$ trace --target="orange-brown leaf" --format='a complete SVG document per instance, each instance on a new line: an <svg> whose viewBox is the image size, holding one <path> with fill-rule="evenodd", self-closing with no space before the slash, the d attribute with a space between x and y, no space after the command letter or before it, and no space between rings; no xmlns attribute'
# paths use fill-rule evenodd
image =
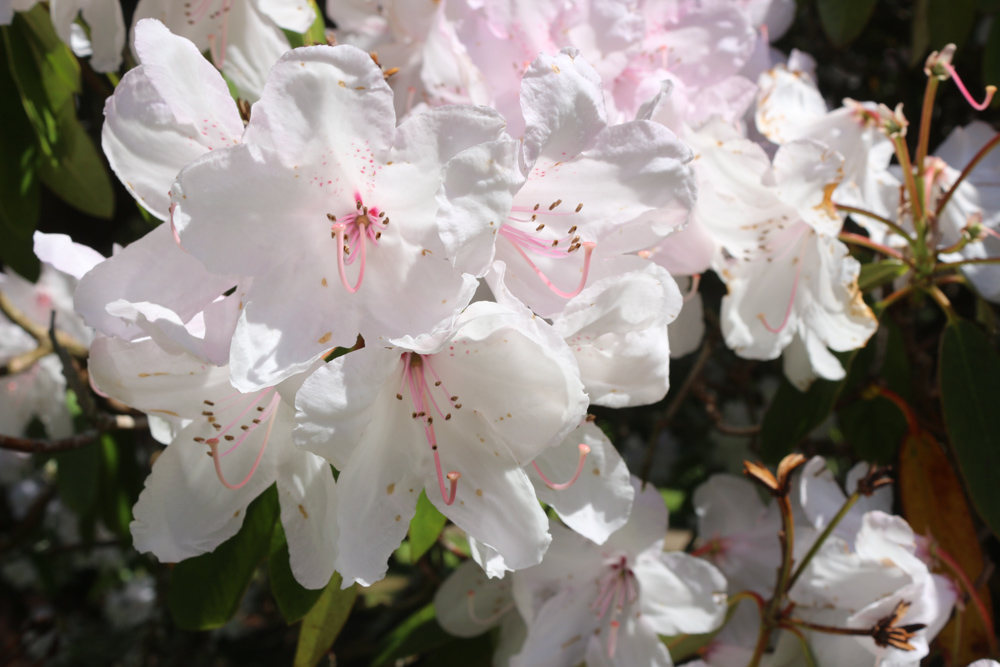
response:
<svg viewBox="0 0 1000 667"><path fill-rule="evenodd" d="M975 525L960 481L943 449L932 435L923 431L917 431L905 437L899 456L899 489L905 518L918 534L928 535L959 564L970 580L975 582L984 567L984 560ZM954 619L942 630L937 640L946 657L948 665L963 666L988 654L987 630L976 612L974 605L969 603L964 612L960 628L961 636L956 638L956 624ZM988 612L992 615L992 605L988 590L984 585L977 591ZM950 575L947 569L940 568L938 573ZM959 647L958 654L953 656L955 647Z"/></svg>

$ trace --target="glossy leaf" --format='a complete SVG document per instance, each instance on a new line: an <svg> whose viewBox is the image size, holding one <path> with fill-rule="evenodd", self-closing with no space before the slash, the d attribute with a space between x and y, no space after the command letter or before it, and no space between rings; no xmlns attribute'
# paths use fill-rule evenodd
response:
<svg viewBox="0 0 1000 667"><path fill-rule="evenodd" d="M452 642L454 638L445 632L437 622L433 604L429 604L413 614L391 632L381 643L378 655L372 664L376 667L394 664L397 660L431 651Z"/></svg>
<svg viewBox="0 0 1000 667"><path fill-rule="evenodd" d="M437 540L448 519L427 499L425 492L422 490L417 502L416 512L409 526L410 549L410 558L412 562L418 561Z"/></svg>
<svg viewBox="0 0 1000 667"><path fill-rule="evenodd" d="M905 438L899 457L899 492L904 516L917 534L929 536L948 554L953 558L971 580L976 580L985 564L973 517L966 501L962 483L952 466L944 450L932 435L919 430ZM988 653L987 630L972 606L968 605L960 625L953 618L939 636L940 645L950 650L953 646L959 646L959 656L952 656L951 663L964 665ZM988 588L984 585L977 592L989 611L993 610ZM941 568L938 573L950 574L947 569ZM955 632L962 634L957 642Z"/></svg>
<svg viewBox="0 0 1000 667"><path fill-rule="evenodd" d="M871 17L876 4L876 0L817 0L817 7L824 32L833 44L838 47L844 47L858 37Z"/></svg>
<svg viewBox="0 0 1000 667"><path fill-rule="evenodd" d="M948 434L971 498L980 515L995 534L1000 535L1000 495L997 491L996 471L1000 469L1000 449L997 445L997 435L1000 431L1000 412L997 408L997 401L1000 396L1000 357L987 335L972 322L958 319L948 324L942 337L939 361L939 382L943 411Z"/></svg>
<svg viewBox="0 0 1000 667"><path fill-rule="evenodd" d="M349 616L357 595L357 583L346 589L341 589L342 579L339 573L334 573L329 584L322 592L317 602L303 619L293 665L297 667L315 667L332 646Z"/></svg>
<svg viewBox="0 0 1000 667"><path fill-rule="evenodd" d="M306 589L296 580L291 570L289 549L281 521L276 521L272 535L271 551L268 561L268 573L271 589L281 613L287 623L292 624L300 620L310 611L322 594L324 589Z"/></svg>
<svg viewBox="0 0 1000 667"><path fill-rule="evenodd" d="M100 155L93 141L74 118L60 125L60 139L64 152L57 164L44 159L41 164L40 175L43 183L68 204L89 215L110 220L114 209L114 196L113 187Z"/></svg>
<svg viewBox="0 0 1000 667"><path fill-rule="evenodd" d="M169 605L174 620L180 628L191 630L204 630L221 626L234 615L258 564L266 557L270 550L272 530L280 514L276 488L272 486L248 506L242 527L238 533L211 552L178 563L174 569L170 584Z"/></svg>
<svg viewBox="0 0 1000 667"><path fill-rule="evenodd" d="M783 376L781 382L769 408L763 419L761 431L761 456L765 463L776 464L815 429L823 423L831 413L845 382L816 379L806 392L800 391ZM845 366L849 366L849 361L854 357L849 353L841 353L836 355Z"/></svg>
<svg viewBox="0 0 1000 667"><path fill-rule="evenodd" d="M928 24L930 39L930 49L937 50L943 48L946 44L953 43L960 49L968 38L975 22L975 0L930 0L928 8Z"/></svg>

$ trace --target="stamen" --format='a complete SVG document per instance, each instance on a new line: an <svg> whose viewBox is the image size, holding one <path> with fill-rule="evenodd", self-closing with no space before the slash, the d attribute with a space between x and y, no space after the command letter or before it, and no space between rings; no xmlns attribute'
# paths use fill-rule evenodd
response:
<svg viewBox="0 0 1000 667"><path fill-rule="evenodd" d="M579 446L579 456L578 465L574 475L568 482L558 484L551 481L547 477L541 470L534 460L532 464L538 474L546 485L553 490L560 491L570 488L579 478L584 468L586 459L591 450L588 445L581 443Z"/></svg>
<svg viewBox="0 0 1000 667"><path fill-rule="evenodd" d="M231 484L226 480L221 468L220 457L218 453L218 448L219 440L216 438L207 439L207 443L210 447L216 473L218 478L223 486L231 490L238 490L247 484L253 476L261 461L269 439L274 423L277 410L275 410L269 423L263 442L256 458L250 470L242 481L235 485Z"/></svg>
<svg viewBox="0 0 1000 667"><path fill-rule="evenodd" d="M589 273L592 253L595 247L594 242L584 242L583 245L585 252L584 265L580 282L575 290L571 292L564 292L554 285L549 279L531 260L519 244L513 243L515 248L544 283L553 293L562 298L569 299L574 297L582 292L586 284Z"/></svg>
<svg viewBox="0 0 1000 667"><path fill-rule="evenodd" d="M364 275L366 263L366 244L365 239L368 234L359 234L360 240L360 254L361 262L358 279L355 285L351 286L346 273L344 256L344 252L338 252L337 257L338 271L343 285L348 292L352 294L357 292L361 285ZM344 223L335 223L332 228L337 240L338 248L344 245L344 237L346 226ZM360 209L360 202L358 202L359 207Z"/></svg>
<svg viewBox="0 0 1000 667"><path fill-rule="evenodd" d="M490 626L494 624L509 611L513 608L515 602L511 601L495 612L491 616L484 618L480 618L475 611L474 599L475 593L474 589L467 591L468 610L470 619L476 624L482 626Z"/></svg>
<svg viewBox="0 0 1000 667"><path fill-rule="evenodd" d="M960 91L970 105L978 111L984 111L990 104L996 91L996 86L990 85L986 86L986 97L982 103L977 103L973 98L968 90L962 81L954 67L950 63L941 61L948 71L958 87Z"/></svg>

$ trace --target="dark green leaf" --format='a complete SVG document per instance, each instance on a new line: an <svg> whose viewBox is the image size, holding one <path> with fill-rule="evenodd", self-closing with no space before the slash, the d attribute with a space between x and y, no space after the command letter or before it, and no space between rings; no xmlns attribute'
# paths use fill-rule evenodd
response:
<svg viewBox="0 0 1000 667"><path fill-rule="evenodd" d="M888 259L869 263L861 266L858 284L859 289L863 293L890 282L906 273L908 269L908 265L901 261L894 259Z"/></svg>
<svg viewBox="0 0 1000 667"><path fill-rule="evenodd" d="M876 0L817 0L817 6L823 30L834 45L838 47L844 47L858 37L868 22L876 5Z"/></svg>
<svg viewBox="0 0 1000 667"><path fill-rule="evenodd" d="M977 0L977 9L983 12L991 13L1000 11L1000 0Z"/></svg>
<svg viewBox="0 0 1000 667"><path fill-rule="evenodd" d="M928 8L928 24L930 39L930 49L939 50L949 43L955 43L960 49L968 37L975 22L975 0L930 0Z"/></svg>
<svg viewBox="0 0 1000 667"><path fill-rule="evenodd" d="M1000 410L996 409L1000 393L1000 356L987 335L973 323L965 320L956 320L948 324L942 338L939 365L939 381L943 411L948 434L967 484L970 496L981 517L996 535L1000 535L1000 495L997 491L996 475L1000 467L1000 448L997 443L1000 436Z"/></svg>
<svg viewBox="0 0 1000 667"><path fill-rule="evenodd" d="M61 452L52 455L57 464L56 482L61 501L69 508L81 516L90 512L95 506L100 485L100 475L102 451L100 443L94 442L77 449Z"/></svg>
<svg viewBox="0 0 1000 667"><path fill-rule="evenodd" d="M391 632L380 644L378 656L373 662L374 667L380 667L393 664L398 660L405 657L424 653L442 647L455 639L443 630L437 621L433 604L429 604L416 612Z"/></svg>
<svg viewBox="0 0 1000 667"><path fill-rule="evenodd" d="M257 566L269 553L272 531L279 514L279 507L276 489L273 485L248 506L242 527L237 534L209 553L180 562L174 569L170 583L169 606L174 620L180 628L191 630L204 630L221 626L234 615Z"/></svg>
<svg viewBox="0 0 1000 667"><path fill-rule="evenodd" d="M292 624L302 619L312 608L323 592L323 589L306 589L296 580L291 570L289 549L281 521L276 521L272 537L271 551L268 561L268 573L272 592L280 610L287 623Z"/></svg>
<svg viewBox="0 0 1000 667"><path fill-rule="evenodd" d="M64 153L57 164L43 159L40 171L42 182L63 200L79 210L92 216L107 219L112 217L114 206L114 194L111 182L100 155L92 140L74 117L60 123L60 140Z"/></svg>
<svg viewBox="0 0 1000 667"><path fill-rule="evenodd" d="M899 408L889 400L881 396L875 396L869 399L862 399L839 410L840 426L845 439L852 447L856 456L862 460L887 465L895 461L897 450L906 433L906 420Z"/></svg>
<svg viewBox="0 0 1000 667"><path fill-rule="evenodd" d="M333 644L349 616L357 595L357 583L346 589L341 589L342 579L339 573L334 573L329 584L323 590L319 599L310 611L303 619L293 665L297 667L315 667Z"/></svg>
<svg viewBox="0 0 1000 667"><path fill-rule="evenodd" d="M761 457L765 463L776 464L815 429L823 423L830 414L843 385L843 381L832 381L817 379L806 392L802 392L789 382L786 377L782 377L781 383L768 410L763 419L761 433Z"/></svg>
<svg viewBox="0 0 1000 667"><path fill-rule="evenodd" d="M410 557L412 562L416 562L437 540L448 519L427 499L425 492L421 491L416 508L416 512L409 526L410 548Z"/></svg>
<svg viewBox="0 0 1000 667"><path fill-rule="evenodd" d="M23 239L13 234L2 233L3 239L0 243L0 260L23 277L33 282L39 280L41 265L33 250L33 242L31 238Z"/></svg>
<svg viewBox="0 0 1000 667"><path fill-rule="evenodd" d="M111 435L106 433L100 437L99 448L101 455L101 476L99 488L99 503L100 517L107 528L126 540L130 539L129 526L132 520L132 507L136 499L129 489L129 469L131 468L134 477L135 459L132 445L122 446L116 441L115 437L124 437L124 434Z"/></svg>
<svg viewBox="0 0 1000 667"><path fill-rule="evenodd" d="M15 235L22 240L30 239L37 223L39 208L39 192L37 170L39 156L31 124L19 99L16 84L10 72L6 46L0 47L0 126L3 130L0 134L0 231L5 239Z"/></svg>

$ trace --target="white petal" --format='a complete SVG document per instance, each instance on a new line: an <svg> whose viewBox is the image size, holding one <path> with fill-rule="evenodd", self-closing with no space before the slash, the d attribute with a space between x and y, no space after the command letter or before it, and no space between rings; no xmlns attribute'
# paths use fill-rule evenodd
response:
<svg viewBox="0 0 1000 667"><path fill-rule="evenodd" d="M504 620L505 610L517 615L513 608L513 599L510 591L511 579L488 578L474 561L465 561L442 583L435 594L434 603L437 620L448 633L461 637L473 637L484 633Z"/></svg>
<svg viewBox="0 0 1000 667"><path fill-rule="evenodd" d="M316 18L316 13L311 3L306 0L256 0L256 7L281 27L296 33L305 33L311 26Z"/></svg>
<svg viewBox="0 0 1000 667"><path fill-rule="evenodd" d="M587 667L629 667L640 665L654 667L673 667L673 662L666 647L644 617L637 618L631 614L623 619L617 635L614 657L610 656L606 637L596 636L589 637L586 658Z"/></svg>
<svg viewBox="0 0 1000 667"><path fill-rule="evenodd" d="M635 494L627 467L610 441L594 423L586 422L568 435L560 445L546 450L534 461L549 480L560 484L571 479L577 469L579 458L579 444L586 444L590 450L579 479L568 489L554 490L545 484L533 466L526 468L539 499L553 507L561 519L573 530L598 544L603 544L611 534L623 526L628 519Z"/></svg>
<svg viewBox="0 0 1000 667"><path fill-rule="evenodd" d="M633 568L640 585L640 597L644 621L660 635L696 634L710 632L722 625L727 610L726 595L727 581L717 568L704 560L680 552L641 557Z"/></svg>
<svg viewBox="0 0 1000 667"><path fill-rule="evenodd" d="M832 192L843 179L844 157L816 140L799 140L784 145L778 150L773 163L777 194L784 202L795 209L801 218L821 234L829 236L839 233L843 220L831 201Z"/></svg>
<svg viewBox="0 0 1000 667"><path fill-rule="evenodd" d="M37 257L42 261L51 265L58 270L79 280L95 266L104 261L105 257L88 246L73 242L69 235L59 234L48 234L36 231L33 235L34 251Z"/></svg>
<svg viewBox="0 0 1000 667"><path fill-rule="evenodd" d="M271 69L281 56L291 48L287 38L278 26L259 12L254 3L250 2L230 3L225 24L225 55L220 68L237 89L240 97L254 104L259 98Z"/></svg>
<svg viewBox="0 0 1000 667"><path fill-rule="evenodd" d="M276 473L278 494L281 508L281 519L289 549L291 570L297 581L306 588L315 589L324 588L329 582L335 568L339 538L337 519L338 498L336 486L329 463L318 456L298 449L290 441L284 443L284 449L276 453L278 460Z"/></svg>

